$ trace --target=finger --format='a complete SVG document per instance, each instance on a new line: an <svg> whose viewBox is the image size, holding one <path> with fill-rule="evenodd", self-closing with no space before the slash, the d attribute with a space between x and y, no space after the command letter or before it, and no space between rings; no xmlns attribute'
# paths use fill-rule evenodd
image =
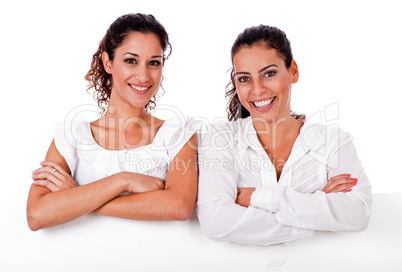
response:
<svg viewBox="0 0 402 272"><path fill-rule="evenodd" d="M47 171L44 171L37 174L33 174L32 177L35 180L46 180L50 181L55 184L55 185L60 186L63 184L60 180L55 174L58 172L56 171L53 175L52 173Z"/></svg>
<svg viewBox="0 0 402 272"><path fill-rule="evenodd" d="M63 174L59 173L60 172L56 169L52 167L48 166L44 166L36 170L31 174L36 175L37 175L41 173L48 172L52 174L58 178L60 180L64 177Z"/></svg>
<svg viewBox="0 0 402 272"><path fill-rule="evenodd" d="M40 165L47 167L45 166L51 167L55 169L61 173L62 175L66 175L68 174L58 163L50 161L44 161L40 163L42 164Z"/></svg>
<svg viewBox="0 0 402 272"><path fill-rule="evenodd" d="M331 183L332 182L335 182L342 179L347 179L351 177L351 174L339 174L341 175L334 176L330 178Z"/></svg>
<svg viewBox="0 0 402 272"><path fill-rule="evenodd" d="M332 179L331 177L330 181L326 184L328 184L328 186L326 186L328 190L331 190L338 186L345 184L351 184L356 185L357 181L357 179L355 178L346 178L339 177Z"/></svg>
<svg viewBox="0 0 402 272"><path fill-rule="evenodd" d="M158 184L158 188L156 189L160 190L163 190L165 188L165 184L163 182L159 182Z"/></svg>
<svg viewBox="0 0 402 272"><path fill-rule="evenodd" d="M33 174L37 174L43 172L50 172L55 168L44 166L42 167L41 167L32 172Z"/></svg>
<svg viewBox="0 0 402 272"><path fill-rule="evenodd" d="M328 191L332 193L341 192L346 192L350 189L351 189L355 186L356 186L357 183L354 181L350 183L344 183L339 185L335 187L332 190Z"/></svg>
<svg viewBox="0 0 402 272"><path fill-rule="evenodd" d="M53 192L58 191L61 189L53 183L48 180L35 180L32 182L36 185L48 188L49 190Z"/></svg>

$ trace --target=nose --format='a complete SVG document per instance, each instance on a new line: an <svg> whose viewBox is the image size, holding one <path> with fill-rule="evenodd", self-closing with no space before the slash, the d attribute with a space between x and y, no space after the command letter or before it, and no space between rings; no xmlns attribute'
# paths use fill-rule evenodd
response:
<svg viewBox="0 0 402 272"><path fill-rule="evenodd" d="M139 80L141 82L145 82L149 80L149 74L148 67L144 66L139 66L136 72L136 76L137 80Z"/></svg>
<svg viewBox="0 0 402 272"><path fill-rule="evenodd" d="M255 80L254 83L252 91L255 95L260 95L265 92L266 88L262 82L260 81L262 80Z"/></svg>

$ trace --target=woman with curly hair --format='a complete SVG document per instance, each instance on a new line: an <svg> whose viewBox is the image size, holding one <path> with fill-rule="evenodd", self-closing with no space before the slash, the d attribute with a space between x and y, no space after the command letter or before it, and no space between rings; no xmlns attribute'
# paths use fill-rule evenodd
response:
<svg viewBox="0 0 402 272"><path fill-rule="evenodd" d="M299 76L299 69L292 55L290 43L284 32L274 27L261 25L246 29L237 38L232 47L231 55L233 67L226 95L229 99L228 116L231 122L213 125L209 135L204 135L199 148L199 158L200 170L197 209L199 219L202 229L211 237L218 240L261 245L269 245L296 240L312 235L314 230L337 231L360 231L366 228L369 220L371 203L371 186L358 158L352 136L338 128L312 123L302 115L294 114L290 109L292 83L297 83Z"/></svg>
<svg viewBox="0 0 402 272"><path fill-rule="evenodd" d="M196 163L197 135L186 130L185 120L174 118L163 121L153 116L149 112L155 105L155 97L161 85L163 65L171 53L171 47L166 29L151 15L137 14L127 14L116 19L109 28L92 60L91 68L86 76L90 87L95 89L94 95L103 114L99 119L91 122L78 117L55 126L54 138L39 169L35 170L32 175L33 181L27 203L27 218L30 229L35 230L60 225L92 212L98 214L138 220L187 220L192 213L196 199L198 174Z"/></svg>

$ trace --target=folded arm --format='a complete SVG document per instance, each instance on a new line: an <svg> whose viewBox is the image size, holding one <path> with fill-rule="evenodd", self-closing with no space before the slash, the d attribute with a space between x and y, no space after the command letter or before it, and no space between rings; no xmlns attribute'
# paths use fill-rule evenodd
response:
<svg viewBox="0 0 402 272"><path fill-rule="evenodd" d="M301 193L289 187L283 186L257 188L252 198L251 204L258 208L267 210L275 213L277 221L284 224L296 227L318 230L333 231L362 231L367 227L369 220L372 200L370 184L359 159L355 148L351 139L341 139L340 143L341 147L336 149L330 157L327 163L327 176L328 180L341 174L351 174L351 177L357 179L357 183L351 190L346 192L326 193L320 190L310 193Z"/></svg>
<svg viewBox="0 0 402 272"><path fill-rule="evenodd" d="M197 134L194 134L170 163L167 172L164 190L160 190L150 191L139 194L135 194L120 196L116 198L95 210L94 213L111 216L139 220L187 220L193 212L196 200L198 179L197 158Z"/></svg>
<svg viewBox="0 0 402 272"><path fill-rule="evenodd" d="M27 218L29 227L33 230L56 226L73 220L91 212L105 215L142 220L185 220L190 217L195 205L198 173L196 166L197 135L195 134L173 160L176 164L169 167L165 184L158 178L130 172L121 172L91 183L81 186L73 186L74 182L70 176L71 172L65 159L61 156L53 141L46 156L46 165L39 171L35 171L33 184L28 197L27 210ZM59 170L53 173L50 173L54 166ZM121 196L124 192L132 193L131 195Z"/></svg>
<svg viewBox="0 0 402 272"><path fill-rule="evenodd" d="M70 170L66 162L57 149L53 141L46 156L46 160L59 169L53 174L49 172L46 173L42 172L33 177L37 178L32 185L29 193L27 205L27 216L28 224L31 230L36 230L54 226L68 222L88 213L116 197L127 189L127 184L120 178L113 176L108 177L93 183L82 186L73 186L70 181L70 187L52 191L57 185L43 178L44 175L58 175L58 177L64 174L70 175ZM50 168L50 165L44 167Z"/></svg>
<svg viewBox="0 0 402 272"><path fill-rule="evenodd" d="M197 212L200 224L204 232L210 237L217 240L234 242L246 244L263 245L271 245L301 239L312 235L314 231L306 229L289 226L281 223L277 221L275 213L263 209L259 209L251 206L246 208L236 203L238 191L237 185L238 177L238 173L234 168L234 157L228 149L218 151L210 150L199 150L199 159L200 177L197 207ZM213 145L208 144L211 138L207 135L202 145L213 147Z"/></svg>

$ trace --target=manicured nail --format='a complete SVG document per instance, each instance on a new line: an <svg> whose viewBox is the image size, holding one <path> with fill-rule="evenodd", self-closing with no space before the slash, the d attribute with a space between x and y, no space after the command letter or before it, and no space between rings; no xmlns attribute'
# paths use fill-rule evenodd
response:
<svg viewBox="0 0 402 272"><path fill-rule="evenodd" d="M357 178L351 178L351 180L357 182Z"/></svg>
<svg viewBox="0 0 402 272"><path fill-rule="evenodd" d="M352 182L352 185L356 185L358 183L356 182Z"/></svg>
<svg viewBox="0 0 402 272"><path fill-rule="evenodd" d="M348 189L347 192L353 191L352 190L352 189Z"/></svg>
<svg viewBox="0 0 402 272"><path fill-rule="evenodd" d="M348 177L350 177L352 175L350 174L344 174Z"/></svg>

